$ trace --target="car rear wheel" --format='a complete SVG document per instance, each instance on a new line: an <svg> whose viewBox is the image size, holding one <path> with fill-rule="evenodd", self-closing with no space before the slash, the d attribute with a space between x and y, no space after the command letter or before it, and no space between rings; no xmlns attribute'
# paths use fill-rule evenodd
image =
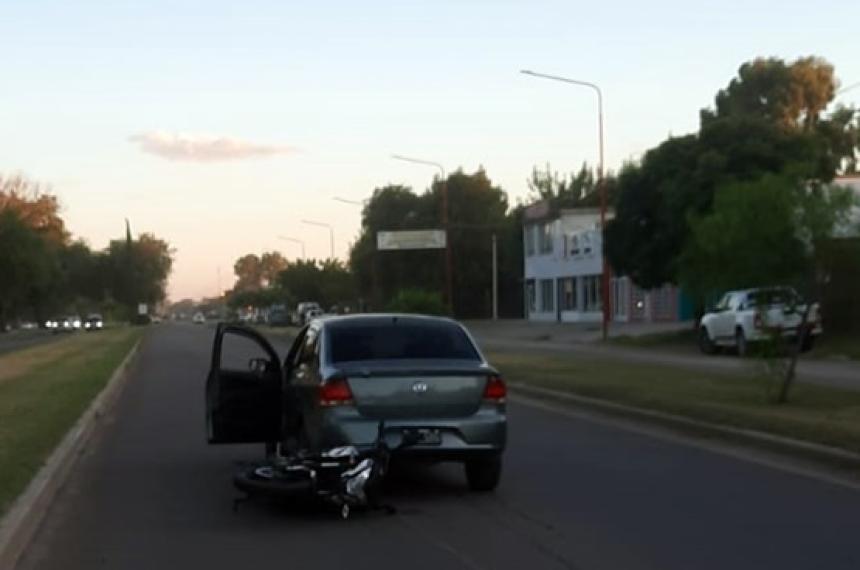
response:
<svg viewBox="0 0 860 570"><path fill-rule="evenodd" d="M472 491L483 492L491 491L496 488L500 480L502 468L502 462L500 454L495 456L470 459L465 462L465 472L469 487Z"/></svg>
<svg viewBox="0 0 860 570"><path fill-rule="evenodd" d="M807 333L803 339L801 346L802 352L807 352L811 351L814 346L815 341L815 337L811 334Z"/></svg>

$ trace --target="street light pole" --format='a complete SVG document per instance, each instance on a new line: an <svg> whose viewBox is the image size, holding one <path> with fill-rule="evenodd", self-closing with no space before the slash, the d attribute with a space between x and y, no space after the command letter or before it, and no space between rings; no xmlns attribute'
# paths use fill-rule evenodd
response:
<svg viewBox="0 0 860 570"><path fill-rule="evenodd" d="M328 228L330 235L330 257L332 260L335 259L334 250L334 234L333 227L329 224L322 222L307 220L302 220L303 223L320 227Z"/></svg>
<svg viewBox="0 0 860 570"><path fill-rule="evenodd" d="M305 252L305 241L294 238L282 236L278 236L278 239L291 242L300 244L302 253L302 260L306 259Z"/></svg>
<svg viewBox="0 0 860 570"><path fill-rule="evenodd" d="M364 205L364 202L355 200L352 200L340 197L333 197L333 200L351 205L362 206Z"/></svg>
<svg viewBox="0 0 860 570"><path fill-rule="evenodd" d="M598 85L590 82L563 77L544 74L528 70L521 70L521 73L535 77L567 83L590 88L596 93L598 105L598 135L599 143L598 188L600 200L600 213L602 266L601 292L602 308L602 339L607 341L610 314L609 289L610 282L609 275L609 269L606 257L605 236L605 223L607 204L606 188L603 179L604 167L603 100L602 92Z"/></svg>
<svg viewBox="0 0 860 570"><path fill-rule="evenodd" d="M446 293L448 310L453 316L453 296L452 273L452 255L450 243L448 194L446 170L440 163L432 161L393 154L392 158L398 160L430 166L437 168L440 172L442 187L442 223L446 237L445 244L446 272L445 276L446 282Z"/></svg>

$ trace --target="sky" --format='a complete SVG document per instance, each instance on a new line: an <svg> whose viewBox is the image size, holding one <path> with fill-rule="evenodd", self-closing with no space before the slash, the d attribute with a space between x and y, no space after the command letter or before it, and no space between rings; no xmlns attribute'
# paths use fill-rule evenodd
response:
<svg viewBox="0 0 860 570"><path fill-rule="evenodd" d="M245 253L278 250L290 260L301 256L301 246L278 236L304 240L308 257L329 257L329 231L301 220L324 222L334 227L335 255L344 260L360 226L360 207L333 200L334 196L359 201L384 184L399 183L423 192L436 172L432 167L392 160L393 153L439 162L447 171L484 169L507 192L511 203L527 199L527 179L535 164L566 172L598 160L596 98L591 90L522 75L521 68L595 82L604 92L606 167L613 170L669 137L697 130L699 112L734 75L741 63L758 56L797 57L815 54L830 60L844 86L860 81L859 1L821 0L813 6L795 1L646 2L504 1L304 2L245 0L115 2L111 1L0 0L0 174L19 172L50 185L61 201L68 229L97 249L124 235L124 219L129 218L133 233L153 232L176 248L169 288L170 299L209 297L233 284L232 262ZM860 88L845 93L840 102L860 104Z"/></svg>

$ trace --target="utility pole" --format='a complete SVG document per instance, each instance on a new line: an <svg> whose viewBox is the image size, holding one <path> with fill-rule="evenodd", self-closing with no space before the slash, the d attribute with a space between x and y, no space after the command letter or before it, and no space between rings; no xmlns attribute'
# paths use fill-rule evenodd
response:
<svg viewBox="0 0 860 570"><path fill-rule="evenodd" d="M495 231L492 235L492 316L493 320L498 320L498 274L497 251L497 237Z"/></svg>
<svg viewBox="0 0 860 570"><path fill-rule="evenodd" d="M597 94L598 112L599 162L597 186L600 198L600 214L601 236L602 262L601 297L602 303L602 340L607 341L610 315L610 300L609 289L610 285L609 268L606 257L605 236L605 223L607 203L606 190L603 177L604 169L603 101L602 92L598 85L590 82L558 76L549 75L528 70L521 70L521 74L587 87L593 90Z"/></svg>
<svg viewBox="0 0 860 570"><path fill-rule="evenodd" d="M440 172L442 188L442 211L441 213L442 223L446 238L445 242L445 253L446 271L445 275L446 287L446 297L449 314L453 315L453 291L452 268L452 258L449 222L448 190L446 173L444 167L439 163L427 160L399 155L394 154L392 158L398 160L436 167Z"/></svg>

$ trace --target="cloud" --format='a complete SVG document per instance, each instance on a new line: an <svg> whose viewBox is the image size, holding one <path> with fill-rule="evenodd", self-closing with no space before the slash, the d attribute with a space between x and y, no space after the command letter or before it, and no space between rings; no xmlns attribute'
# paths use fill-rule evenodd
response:
<svg viewBox="0 0 860 570"><path fill-rule="evenodd" d="M285 146L259 144L228 137L185 134L187 133L170 133L162 131L150 131L129 137L129 141L137 144L142 151L171 160L184 161L212 162L262 157L293 152L297 149Z"/></svg>

